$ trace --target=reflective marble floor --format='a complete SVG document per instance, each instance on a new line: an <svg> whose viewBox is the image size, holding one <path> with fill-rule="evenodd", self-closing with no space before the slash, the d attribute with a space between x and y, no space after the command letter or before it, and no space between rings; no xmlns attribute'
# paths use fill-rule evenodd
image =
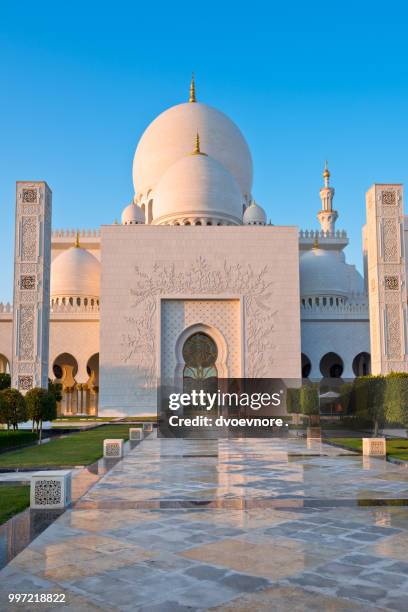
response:
<svg viewBox="0 0 408 612"><path fill-rule="evenodd" d="M158 440L154 434L141 443L0 572L0 610L32 609L34 604L7 604L7 593L64 593L67 604L37 604L38 609L172 611L212 609L222 611L408 610L408 469L377 459L365 460L360 456L330 446L289 439L203 440Z"/></svg>

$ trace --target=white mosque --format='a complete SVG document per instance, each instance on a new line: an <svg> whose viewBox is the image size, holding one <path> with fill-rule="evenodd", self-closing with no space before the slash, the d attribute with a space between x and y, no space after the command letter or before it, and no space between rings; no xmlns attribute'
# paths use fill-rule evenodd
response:
<svg viewBox="0 0 408 612"><path fill-rule="evenodd" d="M346 231L335 229L339 213L333 208L334 192L326 163L320 192L321 206L317 216L321 229L305 230L268 223L264 209L253 199L251 152L238 127L223 113L197 100L192 80L189 101L166 110L149 125L136 148L133 165L134 199L122 212L121 222L90 231L51 230L51 193L45 182L17 182L14 303L0 305L0 371L12 371L12 385L24 390L45 383L47 376L63 384L64 396L59 410L64 414L134 415L155 410L158 384L203 376L270 378L348 379L375 371L407 369L405 235L401 185L373 185L367 196L367 225L364 230L365 279L345 258L344 250L348 243Z"/></svg>

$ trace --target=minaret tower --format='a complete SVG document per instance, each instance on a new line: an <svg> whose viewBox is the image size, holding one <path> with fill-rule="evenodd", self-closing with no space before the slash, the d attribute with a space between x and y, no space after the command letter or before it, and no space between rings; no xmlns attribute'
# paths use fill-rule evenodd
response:
<svg viewBox="0 0 408 612"><path fill-rule="evenodd" d="M328 169L328 165L326 160L324 171L323 170L324 186L320 190L320 196L322 203L322 209L318 212L317 217L324 232L328 232L330 236L334 235L335 227L335 223L338 217L337 211L333 210L332 206L335 189L329 186L330 173Z"/></svg>

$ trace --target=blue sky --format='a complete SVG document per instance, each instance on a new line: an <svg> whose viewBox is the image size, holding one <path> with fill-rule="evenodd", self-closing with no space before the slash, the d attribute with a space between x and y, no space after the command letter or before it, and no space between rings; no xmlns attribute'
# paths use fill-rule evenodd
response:
<svg viewBox="0 0 408 612"><path fill-rule="evenodd" d="M187 99L191 71L196 73L198 99L224 111L239 125L251 148L255 169L254 194L275 224L292 224L315 229L324 160L328 159L336 192L335 205L341 215L336 227L347 229L352 243L347 250L348 260L361 268L361 230L365 215L364 193L373 182L407 182L408 99L407 12L403 3L347 2L237 3L216 1L164 3L100 2L26 2L3 2L0 11L0 205L0 300L11 300L15 180L46 180L53 191L53 228L94 228L113 221L133 196L131 174L132 158L139 138L151 120L166 108Z"/></svg>

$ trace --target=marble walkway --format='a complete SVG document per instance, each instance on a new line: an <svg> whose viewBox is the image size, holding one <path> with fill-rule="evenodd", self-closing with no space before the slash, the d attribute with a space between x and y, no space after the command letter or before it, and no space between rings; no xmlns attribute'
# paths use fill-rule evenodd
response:
<svg viewBox="0 0 408 612"><path fill-rule="evenodd" d="M249 611L327 611L408 610L408 505L408 470L378 459L365 460L360 456L320 443L308 448L306 442L288 439L204 440L160 440L153 434L139 445L0 572L0 610L67 609L79 612L90 610L159 611L168 612L188 610ZM66 604L7 604L9 593L60 593L66 596Z"/></svg>

